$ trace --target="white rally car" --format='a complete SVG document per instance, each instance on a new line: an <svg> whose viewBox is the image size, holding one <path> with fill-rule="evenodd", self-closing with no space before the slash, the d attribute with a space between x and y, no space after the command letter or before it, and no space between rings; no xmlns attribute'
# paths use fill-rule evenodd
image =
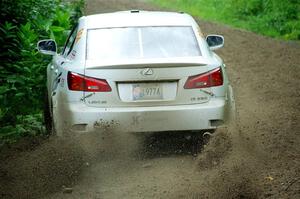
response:
<svg viewBox="0 0 300 199"><path fill-rule="evenodd" d="M135 10L87 16L81 17L71 32L61 53L57 53L57 47L54 40L43 40L38 42L38 48L41 53L52 55L53 59L47 69L47 86L48 90L47 107L45 114L47 129L54 131L58 135L72 135L78 133L112 131L121 132L145 132L214 129L221 125L228 119L228 115L234 108L233 92L228 80L225 66L220 57L212 51L224 46L224 37L217 35L209 35L205 38L196 22L190 15L182 13L137 11Z"/></svg>

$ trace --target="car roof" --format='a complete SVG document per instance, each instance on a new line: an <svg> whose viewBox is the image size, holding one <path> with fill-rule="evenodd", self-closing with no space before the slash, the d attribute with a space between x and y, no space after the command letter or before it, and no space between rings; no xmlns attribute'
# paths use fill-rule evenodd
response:
<svg viewBox="0 0 300 199"><path fill-rule="evenodd" d="M195 22L191 16L183 13L169 12L147 11L132 10L128 11L123 11L111 13L100 14L85 16L80 19L85 21L85 25L87 29L106 28L121 27L144 26L191 26L195 25Z"/></svg>

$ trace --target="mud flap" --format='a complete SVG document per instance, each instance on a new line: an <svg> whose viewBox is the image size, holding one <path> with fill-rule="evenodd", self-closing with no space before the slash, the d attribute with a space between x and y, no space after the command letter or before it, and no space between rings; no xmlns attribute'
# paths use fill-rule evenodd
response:
<svg viewBox="0 0 300 199"><path fill-rule="evenodd" d="M62 137L64 133L63 133L62 129L63 129L62 119L63 119L61 114L60 112L60 108L58 103L57 94L54 95L53 94L51 98L53 107L52 105L53 126L53 130L52 130L54 135L56 135L60 137Z"/></svg>
<svg viewBox="0 0 300 199"><path fill-rule="evenodd" d="M51 97L52 105L52 115L53 123L53 127L52 131L53 131L55 135L58 135L57 127L58 117L59 114L58 113L57 103L56 96L52 93Z"/></svg>
<svg viewBox="0 0 300 199"><path fill-rule="evenodd" d="M228 85L226 100L227 100L227 103L225 111L225 122L227 123L231 123L235 121L236 117L236 109L234 95L233 90L231 85Z"/></svg>

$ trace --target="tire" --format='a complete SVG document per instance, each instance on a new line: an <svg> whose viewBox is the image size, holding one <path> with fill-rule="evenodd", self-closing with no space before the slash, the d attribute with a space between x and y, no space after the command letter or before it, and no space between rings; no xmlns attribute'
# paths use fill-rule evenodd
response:
<svg viewBox="0 0 300 199"><path fill-rule="evenodd" d="M43 112L44 120L46 131L46 135L50 135L55 133L53 133L54 131L53 120L52 115L50 110L50 106L51 107L49 102L47 93L45 94L44 103L44 108Z"/></svg>

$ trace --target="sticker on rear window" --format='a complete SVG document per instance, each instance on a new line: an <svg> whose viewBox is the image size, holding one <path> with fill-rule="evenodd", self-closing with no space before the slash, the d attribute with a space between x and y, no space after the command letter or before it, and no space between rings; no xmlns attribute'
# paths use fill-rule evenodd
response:
<svg viewBox="0 0 300 199"><path fill-rule="evenodd" d="M83 34L83 29L80 29L77 34L75 41L75 43L79 43L78 42L81 38Z"/></svg>

